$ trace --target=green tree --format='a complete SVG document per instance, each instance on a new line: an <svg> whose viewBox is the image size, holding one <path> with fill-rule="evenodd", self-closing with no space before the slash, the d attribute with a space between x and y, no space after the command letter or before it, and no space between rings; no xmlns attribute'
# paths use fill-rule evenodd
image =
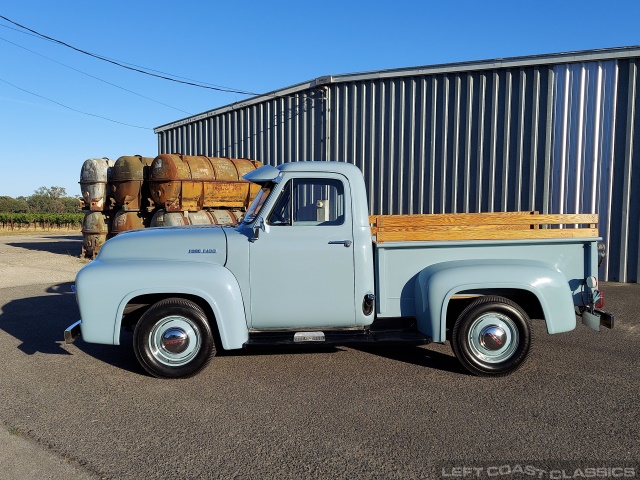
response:
<svg viewBox="0 0 640 480"><path fill-rule="evenodd" d="M65 210L65 203L62 199L66 197L66 188L54 186L48 188L43 186L35 190L34 194L29 197L27 201L29 206L29 211L35 213L63 213Z"/></svg>
<svg viewBox="0 0 640 480"><path fill-rule="evenodd" d="M18 214L23 213L52 213L56 214L71 213L78 213L80 210L78 197L70 197L66 196L66 190L62 187L41 187L36 190L33 195L26 197L21 196L15 199L9 196L0 196L0 213L14 213Z"/></svg>
<svg viewBox="0 0 640 480"><path fill-rule="evenodd" d="M66 196L66 189L62 187L53 186L48 188L43 186L37 189L34 193L34 195L40 195L47 196L53 200L57 200L62 198Z"/></svg>
<svg viewBox="0 0 640 480"><path fill-rule="evenodd" d="M7 196L0 196L0 212L15 213L26 213L28 210L28 205L26 200L24 197L20 197L17 199Z"/></svg>
<svg viewBox="0 0 640 480"><path fill-rule="evenodd" d="M61 199L63 203L63 213L78 213L80 210L80 205L77 196L76 198L70 197L65 197Z"/></svg>
<svg viewBox="0 0 640 480"><path fill-rule="evenodd" d="M54 206L53 202L50 197L40 194L34 194L27 198L27 201L30 213L50 213L55 212Z"/></svg>

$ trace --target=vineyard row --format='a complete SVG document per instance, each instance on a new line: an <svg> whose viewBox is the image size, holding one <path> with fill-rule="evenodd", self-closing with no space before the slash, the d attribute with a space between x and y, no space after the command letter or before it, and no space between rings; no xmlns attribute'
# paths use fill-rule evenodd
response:
<svg viewBox="0 0 640 480"><path fill-rule="evenodd" d="M3 228L21 228L31 226L38 226L43 228L58 227L81 227L84 216L84 213L0 213L0 226Z"/></svg>

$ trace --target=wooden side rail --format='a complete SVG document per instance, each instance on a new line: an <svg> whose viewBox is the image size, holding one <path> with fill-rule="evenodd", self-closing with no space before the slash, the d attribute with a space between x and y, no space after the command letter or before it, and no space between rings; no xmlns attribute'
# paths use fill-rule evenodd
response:
<svg viewBox="0 0 640 480"><path fill-rule="evenodd" d="M465 240L482 240L564 238L597 237L598 214L539 214L535 212L497 212L492 213L404 215L376 215L369 217L373 233L378 243L393 241ZM539 228L543 226L570 226L574 228Z"/></svg>

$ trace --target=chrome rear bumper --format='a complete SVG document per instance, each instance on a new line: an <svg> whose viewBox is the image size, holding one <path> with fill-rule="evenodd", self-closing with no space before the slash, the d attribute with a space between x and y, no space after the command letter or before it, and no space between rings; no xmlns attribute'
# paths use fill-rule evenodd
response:
<svg viewBox="0 0 640 480"><path fill-rule="evenodd" d="M603 326L609 329L613 329L615 321L614 314L606 312L599 310L594 310L593 313L585 310L582 314L582 323L592 329L596 331L600 331L600 327Z"/></svg>
<svg viewBox="0 0 640 480"><path fill-rule="evenodd" d="M81 334L81 320L79 320L70 326L64 331L64 335L65 343L69 344L73 343L76 338Z"/></svg>

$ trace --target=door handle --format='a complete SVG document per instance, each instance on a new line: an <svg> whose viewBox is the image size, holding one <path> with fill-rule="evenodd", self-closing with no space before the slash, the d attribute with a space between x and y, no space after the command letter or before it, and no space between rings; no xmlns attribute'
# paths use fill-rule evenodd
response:
<svg viewBox="0 0 640 480"><path fill-rule="evenodd" d="M347 248L351 246L352 242L351 240L340 240L342 241L337 240L335 241L329 241L328 243L331 245L337 244L341 244L345 246Z"/></svg>

